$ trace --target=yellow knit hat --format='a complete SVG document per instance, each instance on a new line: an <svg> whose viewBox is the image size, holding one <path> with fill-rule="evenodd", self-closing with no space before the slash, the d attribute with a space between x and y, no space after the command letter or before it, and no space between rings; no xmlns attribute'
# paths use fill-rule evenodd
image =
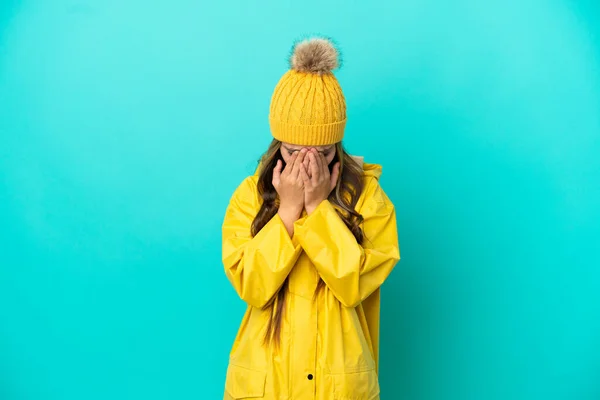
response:
<svg viewBox="0 0 600 400"><path fill-rule="evenodd" d="M290 70L284 74L276 86L271 101L269 118L272 136L280 141L301 146L320 146L333 144L342 141L346 120L346 105L342 90L332 71L339 66L339 59L337 50L330 40L322 38L315 38L298 42L293 48L290 60Z"/></svg>

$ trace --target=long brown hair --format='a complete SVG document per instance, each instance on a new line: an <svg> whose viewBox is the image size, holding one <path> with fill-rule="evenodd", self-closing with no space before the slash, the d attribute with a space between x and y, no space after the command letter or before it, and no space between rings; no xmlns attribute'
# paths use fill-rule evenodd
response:
<svg viewBox="0 0 600 400"><path fill-rule="evenodd" d="M331 192L328 199L332 204L343 221L353 234L358 243L363 243L364 235L361 226L364 218L354 209L363 189L362 168L346 151L340 142L336 146L336 154L329 166L331 171L336 162L340 161L340 172L335 190ZM279 206L277 193L272 183L273 172L278 160L282 160L284 168L285 163L281 154L281 142L274 139L266 152L261 158L260 163L259 175L257 184L258 192L262 199L262 204L252 224L251 232L254 237L276 214ZM270 317L263 341L266 346L272 341L279 346L285 302L285 298L288 286L287 277L277 293L263 309L270 309ZM315 294L315 298L325 286L324 280L320 279Z"/></svg>

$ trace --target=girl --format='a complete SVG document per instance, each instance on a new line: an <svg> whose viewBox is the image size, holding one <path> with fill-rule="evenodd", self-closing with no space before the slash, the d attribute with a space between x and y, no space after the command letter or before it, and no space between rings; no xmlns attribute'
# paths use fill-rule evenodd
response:
<svg viewBox="0 0 600 400"><path fill-rule="evenodd" d="M338 65L338 52L329 40L317 38L295 44L290 60L291 68L281 79L275 89L270 105L270 127L274 139L262 159L255 175L245 179L232 196L223 224L223 261L226 274L237 292L248 306L230 355L224 399L319 400L340 399L367 400L379 399L378 371L380 287L400 258L394 207L378 183L382 167L350 157L341 145L346 121L346 107L341 88L332 72Z"/></svg>

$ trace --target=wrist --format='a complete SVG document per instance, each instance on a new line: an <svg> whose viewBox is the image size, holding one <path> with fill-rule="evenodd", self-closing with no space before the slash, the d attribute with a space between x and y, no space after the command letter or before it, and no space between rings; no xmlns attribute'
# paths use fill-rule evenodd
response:
<svg viewBox="0 0 600 400"><path fill-rule="evenodd" d="M326 200L322 200L314 203L306 204L305 208L308 215L312 214L321 203Z"/></svg>
<svg viewBox="0 0 600 400"><path fill-rule="evenodd" d="M290 219L297 220L300 216L302 212L302 207L286 206L280 206L278 212L278 213L282 218L286 219Z"/></svg>

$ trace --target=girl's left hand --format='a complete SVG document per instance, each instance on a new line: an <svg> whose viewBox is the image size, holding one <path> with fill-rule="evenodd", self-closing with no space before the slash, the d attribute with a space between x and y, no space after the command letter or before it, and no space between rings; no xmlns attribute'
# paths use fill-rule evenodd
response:
<svg viewBox="0 0 600 400"><path fill-rule="evenodd" d="M315 149L310 149L308 153L309 163L309 170L303 169L301 172L305 188L305 207L307 214L311 214L321 202L327 199L332 190L336 187L339 174L340 164L338 161L334 166L331 174L330 174L327 162L324 156Z"/></svg>

